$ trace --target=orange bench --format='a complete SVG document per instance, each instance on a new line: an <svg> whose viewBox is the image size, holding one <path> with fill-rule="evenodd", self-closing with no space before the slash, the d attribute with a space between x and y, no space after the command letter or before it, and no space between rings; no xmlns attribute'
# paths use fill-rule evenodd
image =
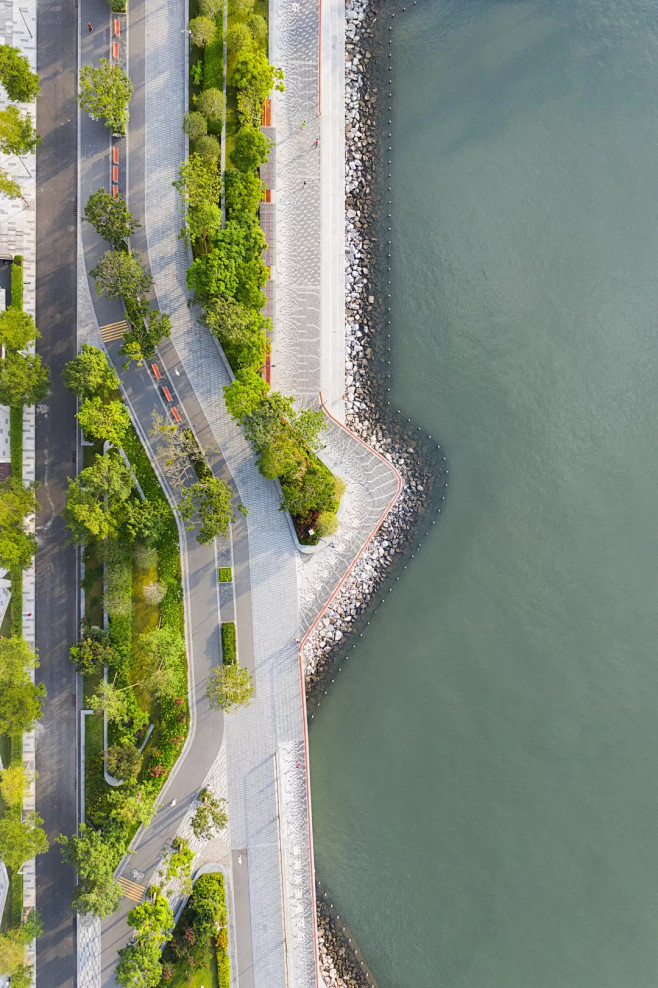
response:
<svg viewBox="0 0 658 988"><path fill-rule="evenodd" d="M114 32L115 36L120 36L120 20L118 19L114 19Z"/></svg>
<svg viewBox="0 0 658 988"><path fill-rule="evenodd" d="M160 380L162 376L158 366L155 362L151 366L152 372L156 380Z"/></svg>
<svg viewBox="0 0 658 988"><path fill-rule="evenodd" d="M118 198L118 186L114 184L113 183L112 190L112 195L114 199Z"/></svg>
<svg viewBox="0 0 658 988"><path fill-rule="evenodd" d="M172 402L173 400L172 396L167 386L162 386L162 391L165 398L167 402Z"/></svg>
<svg viewBox="0 0 658 988"><path fill-rule="evenodd" d="M116 146L112 148L112 157L113 163L118 165L119 163L119 150Z"/></svg>
<svg viewBox="0 0 658 988"><path fill-rule="evenodd" d="M113 42L112 47L112 54L114 59L118 61L119 57L119 45L117 42Z"/></svg>
<svg viewBox="0 0 658 988"><path fill-rule="evenodd" d="M181 417L176 407L174 405L171 409L171 413L174 420L178 423L182 421Z"/></svg>
<svg viewBox="0 0 658 988"><path fill-rule="evenodd" d="M113 183L118 183L119 177L119 170L117 165L113 165L112 168L112 179Z"/></svg>

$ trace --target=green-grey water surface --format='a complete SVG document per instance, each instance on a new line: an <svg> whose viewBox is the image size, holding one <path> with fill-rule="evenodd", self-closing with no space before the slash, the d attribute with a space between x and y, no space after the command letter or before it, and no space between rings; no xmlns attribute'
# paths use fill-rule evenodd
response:
<svg viewBox="0 0 658 988"><path fill-rule="evenodd" d="M431 0L395 18L394 42L393 285L394 400L444 442L452 481L442 518L368 629L312 723L311 742L316 864L383 988L656 988L658 969L658 5L645 0Z"/></svg>

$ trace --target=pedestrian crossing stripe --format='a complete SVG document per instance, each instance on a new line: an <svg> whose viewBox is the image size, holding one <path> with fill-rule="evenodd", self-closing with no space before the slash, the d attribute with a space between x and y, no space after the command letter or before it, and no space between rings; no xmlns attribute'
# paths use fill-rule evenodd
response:
<svg viewBox="0 0 658 988"><path fill-rule="evenodd" d="M138 884L127 879L122 876L117 880L122 889L125 897L137 902L141 902L145 891L145 886Z"/></svg>
<svg viewBox="0 0 658 988"><path fill-rule="evenodd" d="M112 323L110 323L100 327L101 336L104 342L109 342L117 340L123 337L124 333L129 329L128 325L125 319Z"/></svg>

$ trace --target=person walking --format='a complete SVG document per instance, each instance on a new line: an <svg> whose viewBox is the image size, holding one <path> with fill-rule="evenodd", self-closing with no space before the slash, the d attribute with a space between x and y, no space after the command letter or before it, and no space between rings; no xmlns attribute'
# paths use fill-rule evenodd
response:
<svg viewBox="0 0 658 988"><path fill-rule="evenodd" d="M88 30L90 34L93 30L93 26L91 22L89 22L88 25Z"/></svg>

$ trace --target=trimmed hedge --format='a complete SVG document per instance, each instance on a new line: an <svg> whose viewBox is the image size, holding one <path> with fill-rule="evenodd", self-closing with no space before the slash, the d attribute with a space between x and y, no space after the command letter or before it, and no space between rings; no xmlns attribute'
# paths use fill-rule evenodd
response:
<svg viewBox="0 0 658 988"><path fill-rule="evenodd" d="M232 665L237 663L237 651L236 628L234 622L223 622L221 626L222 660L222 665Z"/></svg>
<svg viewBox="0 0 658 988"><path fill-rule="evenodd" d="M231 567L220 567L218 571L218 578L220 583L232 583L232 571Z"/></svg>
<svg viewBox="0 0 658 988"><path fill-rule="evenodd" d="M17 254L13 259L10 274L10 307L14 309L23 310L23 257Z"/></svg>
<svg viewBox="0 0 658 988"><path fill-rule="evenodd" d="M19 478L22 477L22 456L23 434L23 406L12 406L10 409L10 451L11 471L13 475Z"/></svg>

